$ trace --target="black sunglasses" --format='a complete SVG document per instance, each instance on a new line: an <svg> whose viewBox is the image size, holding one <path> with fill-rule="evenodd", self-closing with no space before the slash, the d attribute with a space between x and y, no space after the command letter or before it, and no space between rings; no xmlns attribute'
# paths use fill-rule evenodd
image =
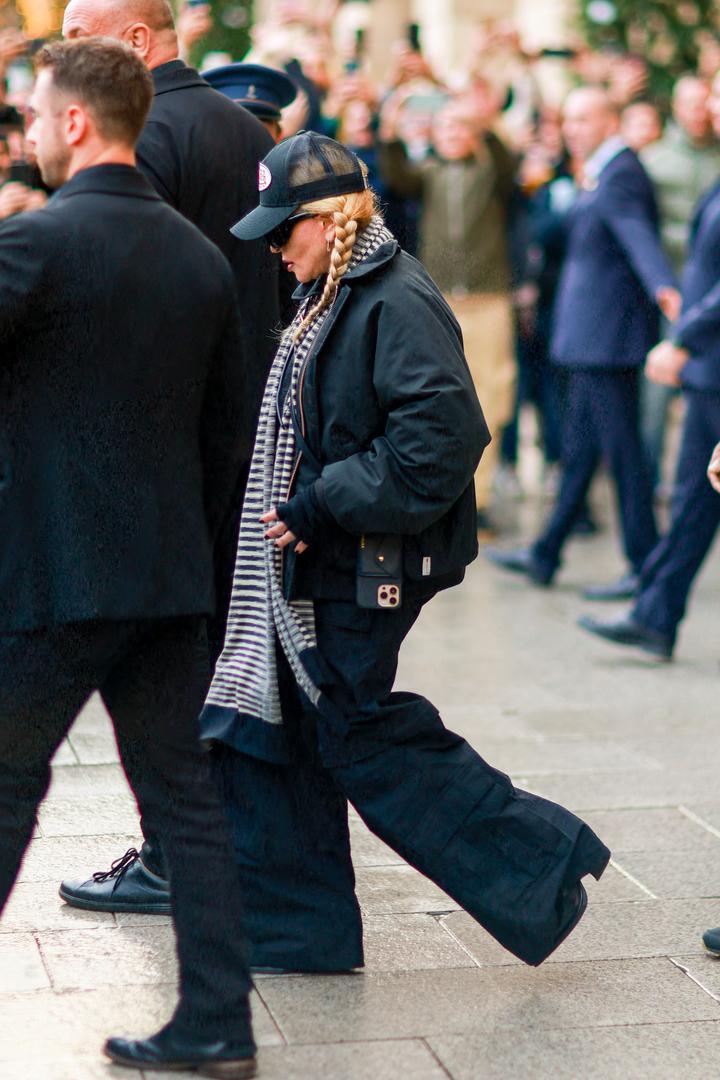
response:
<svg viewBox="0 0 720 1080"><path fill-rule="evenodd" d="M271 249L275 250L284 247L288 242L295 226L299 221L317 216L309 212L304 212L289 217L282 222L263 237Z"/></svg>

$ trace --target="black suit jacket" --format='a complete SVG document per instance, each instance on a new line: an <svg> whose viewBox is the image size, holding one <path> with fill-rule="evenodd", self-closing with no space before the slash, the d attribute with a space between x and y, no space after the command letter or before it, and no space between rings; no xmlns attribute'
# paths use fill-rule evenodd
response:
<svg viewBox="0 0 720 1080"><path fill-rule="evenodd" d="M270 362L278 345L273 333L279 325L278 258L272 255L264 241L244 242L232 236L229 228L258 204L258 163L273 146L272 138L260 122L247 111L210 87L194 70L177 59L152 70L155 94L148 119L137 146L138 166L161 196L194 224L224 253L232 268L249 348L251 384L248 389L258 409Z"/></svg>
<svg viewBox="0 0 720 1080"><path fill-rule="evenodd" d="M213 607L212 542L229 504L248 453L248 404L235 289L227 262L196 228L164 203L134 167L107 164L78 172L41 211L17 216L0 226L0 632L26 631L75 620L161 617L209 612Z"/></svg>

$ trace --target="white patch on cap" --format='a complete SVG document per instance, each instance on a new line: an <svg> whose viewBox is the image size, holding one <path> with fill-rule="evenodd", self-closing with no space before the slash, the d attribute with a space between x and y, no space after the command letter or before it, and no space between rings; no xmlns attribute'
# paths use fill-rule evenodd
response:
<svg viewBox="0 0 720 1080"><path fill-rule="evenodd" d="M258 184L259 191L261 192L269 188L272 182L272 174L266 165L263 162L259 163Z"/></svg>

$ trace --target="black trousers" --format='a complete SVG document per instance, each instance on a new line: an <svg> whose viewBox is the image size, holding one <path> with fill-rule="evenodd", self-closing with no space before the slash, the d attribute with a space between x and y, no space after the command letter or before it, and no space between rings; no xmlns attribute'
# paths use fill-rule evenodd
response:
<svg viewBox="0 0 720 1080"><path fill-rule="evenodd" d="M707 478L706 471L712 451L720 436L720 393L687 391L687 408L676 472L670 530L655 547L642 567L640 592L633 613L643 624L675 638L678 625L683 618L692 584L714 540L720 521L720 496L712 488Z"/></svg>
<svg viewBox="0 0 720 1080"><path fill-rule="evenodd" d="M207 686L207 644L203 619L178 618L159 621L73 623L33 633L0 636L0 911L9 896L33 830L37 808L49 785L51 757L92 692L98 689L122 739L123 752L131 758L129 774L145 823L161 838L172 884L172 903L180 968L180 1001L174 1018L180 1029L247 1044L249 1054L253 1048L248 1003L251 984L244 951L240 879L207 753L198 744L197 720Z"/></svg>
<svg viewBox="0 0 720 1080"><path fill-rule="evenodd" d="M639 410L638 371L631 369L614 370L574 370L570 372L564 432L563 477L556 503L547 525L533 547L533 553L538 562L553 573L560 563L562 548L581 512L593 478L601 459L605 459L615 484L622 530L624 551L630 565L637 573L658 539L652 505L652 490L639 434Z"/></svg>
<svg viewBox="0 0 720 1080"><path fill-rule="evenodd" d="M220 745L213 753L242 877L252 963L327 972L363 963L361 918L355 894L346 805L352 803L371 830L410 863L451 895L509 950L530 964L539 964L557 944L559 895L588 872L599 878L610 854L590 828L564 808L514 787L508 777L490 766L459 736L445 729L435 707L419 695L392 692L400 643L419 614L421 603L406 602L401 612L371 612L343 602L315 602L318 648L328 672L324 690L334 705L333 716L315 710L298 689L285 661L281 660L281 701L290 744L290 763L283 765L262 761Z"/></svg>

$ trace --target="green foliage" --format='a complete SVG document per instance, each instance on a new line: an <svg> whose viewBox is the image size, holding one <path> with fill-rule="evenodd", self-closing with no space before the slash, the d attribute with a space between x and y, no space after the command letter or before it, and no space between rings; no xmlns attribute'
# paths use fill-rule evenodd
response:
<svg viewBox="0 0 720 1080"><path fill-rule="evenodd" d="M193 47L191 59L193 63L199 63L203 56L209 52L228 52L234 60L242 60L250 47L249 33L252 23L253 0L208 0L212 9L213 30Z"/></svg>
<svg viewBox="0 0 720 1080"><path fill-rule="evenodd" d="M720 20L716 0L582 0L581 20L584 33L591 46L616 45L647 58L651 72L651 92L663 97L667 95L675 78L682 73L696 68L700 51L706 41L718 31Z"/></svg>

